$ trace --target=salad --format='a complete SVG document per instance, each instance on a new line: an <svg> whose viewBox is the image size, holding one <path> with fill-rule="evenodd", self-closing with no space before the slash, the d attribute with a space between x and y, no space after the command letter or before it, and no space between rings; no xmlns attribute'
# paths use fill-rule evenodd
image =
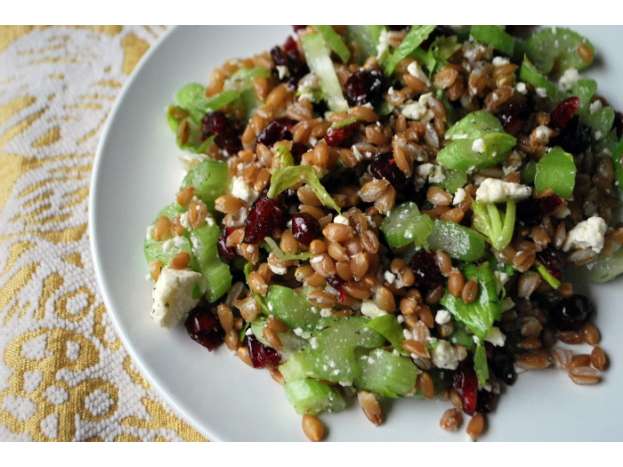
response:
<svg viewBox="0 0 623 467"><path fill-rule="evenodd" d="M399 398L448 400L448 407L438 423L446 431L464 429L472 440L481 436L501 394L512 395L510 388L521 371L559 368L577 385L599 384L609 363L593 319L596 311L589 297L576 293L568 278L571 269L583 269L593 282L608 282L623 273L623 229L616 221L623 178L622 118L597 91L597 83L581 74L593 64L596 51L590 41L567 28L543 28L529 32L498 26L297 26L284 43L250 58L230 60L214 71L208 84L190 83L181 88L166 113L187 170L175 199L155 216L143 246L153 286L153 319L163 327L184 325L191 339L211 351L223 344L247 365L268 370L302 420L303 432L313 441L323 440L328 432L320 414L344 410L354 400L373 425L384 423L383 403Z"/></svg>

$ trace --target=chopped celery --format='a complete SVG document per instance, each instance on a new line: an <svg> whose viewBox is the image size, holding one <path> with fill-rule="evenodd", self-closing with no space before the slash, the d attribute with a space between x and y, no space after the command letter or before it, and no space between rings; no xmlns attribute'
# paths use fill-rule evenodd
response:
<svg viewBox="0 0 623 467"><path fill-rule="evenodd" d="M428 68L431 74L435 66L447 64L449 59L461 48L461 44L458 41L457 36L439 36L430 44L429 51L435 62L433 68Z"/></svg>
<svg viewBox="0 0 623 467"><path fill-rule="evenodd" d="M411 359L403 356L397 355L389 351L381 349L376 349L371 351L368 355L363 355L359 358L362 368L360 376L355 381L355 386L360 389L366 390L380 395L385 397L394 398L406 396L414 393L416 388L416 382L419 371Z"/></svg>
<svg viewBox="0 0 623 467"><path fill-rule="evenodd" d="M575 68L579 70L585 69L592 64L595 51L593 45L584 37L571 29L558 27L549 27L540 30L531 35L526 42L526 53L530 59L537 67L541 71L546 74L554 71L561 73L570 68ZM580 53L580 47L584 48L584 53Z"/></svg>
<svg viewBox="0 0 623 467"><path fill-rule="evenodd" d="M313 27L320 32L325 42L333 52L335 52L340 58L343 63L347 63L350 58L350 52L348 48L344 42L341 36L334 30L332 26L326 25L319 25Z"/></svg>
<svg viewBox="0 0 623 467"><path fill-rule="evenodd" d="M394 348L401 352L403 351L402 346L404 339L404 337L402 329L395 316L388 314L371 319L367 324L367 327L377 332L390 342Z"/></svg>
<svg viewBox="0 0 623 467"><path fill-rule="evenodd" d="M270 70L264 67L255 67L251 68L242 68L233 73L231 77L226 80L224 84L224 89L239 90L250 88L253 84L253 79L257 77L266 78L270 77Z"/></svg>
<svg viewBox="0 0 623 467"><path fill-rule="evenodd" d="M382 346L386 340L380 335L366 326L368 319L360 317L353 317L349 318L340 318L332 321L327 328L321 331L315 336L317 344L316 349L309 349L313 356L314 370L313 376L332 382L346 382L353 383L361 373L361 365L357 351L359 349L373 349Z"/></svg>
<svg viewBox="0 0 623 467"><path fill-rule="evenodd" d="M384 220L380 228L384 235L390 247L395 248L401 248L412 243L418 246L422 246L426 245L427 240L433 229L433 222L429 216L421 214L416 204L412 202L407 202L395 207Z"/></svg>
<svg viewBox="0 0 623 467"><path fill-rule="evenodd" d="M214 96L207 98L204 93L204 86L198 83L189 83L181 88L176 94L175 99L176 105L189 112L196 124L199 123L204 114L210 111L218 110L233 102L240 97L240 91L236 90L226 90Z"/></svg>
<svg viewBox="0 0 623 467"><path fill-rule="evenodd" d="M453 194L460 188L466 185L467 181L467 176L465 172L460 171L448 170L444 179L443 184L447 191Z"/></svg>
<svg viewBox="0 0 623 467"><path fill-rule="evenodd" d="M295 254L286 254L277 244L270 236L265 238L266 245L270 252L274 254L279 260L284 261L309 260L313 255L309 252L303 252Z"/></svg>
<svg viewBox="0 0 623 467"><path fill-rule="evenodd" d="M471 27L470 34L476 41L490 46L499 51L500 51L509 56L513 55L515 43L515 39L500 26L490 25L475 25Z"/></svg>
<svg viewBox="0 0 623 467"><path fill-rule="evenodd" d="M613 108L608 106L599 109L593 112L589 111L582 114L582 121L592 128L595 139L599 140L607 135L613 126L615 118L615 112Z"/></svg>
<svg viewBox="0 0 623 467"><path fill-rule="evenodd" d="M224 295L231 288L232 276L228 265L221 261L216 247L220 233L219 228L215 225L205 225L191 230L190 237L193 256L197 260L199 272L201 272L205 279L205 293L209 301L213 302Z"/></svg>
<svg viewBox="0 0 623 467"><path fill-rule="evenodd" d="M549 99L554 102L558 102L563 96L557 85L551 81L538 70L527 57L524 57L520 70L519 76L521 80L526 82L532 85L536 88L540 88L544 89Z"/></svg>
<svg viewBox="0 0 623 467"><path fill-rule="evenodd" d="M274 198L287 189L293 187L299 183L303 182L307 183L321 203L326 206L340 212L339 206L322 185L314 168L308 165L302 166L294 166L284 167L273 171L271 178L270 187L267 196L270 198Z"/></svg>
<svg viewBox="0 0 623 467"><path fill-rule="evenodd" d="M536 173L536 162L529 160L521 170L521 182L524 184L533 184Z"/></svg>
<svg viewBox="0 0 623 467"><path fill-rule="evenodd" d="M587 266L588 272L588 277L591 282L600 283L608 282L623 274L623 248L619 248L615 253L610 256L601 256Z"/></svg>
<svg viewBox="0 0 623 467"><path fill-rule="evenodd" d="M286 382L299 380L311 376L313 372L313 356L310 354L309 349L305 349L288 356L286 361L279 366L279 370L284 378Z"/></svg>
<svg viewBox="0 0 623 467"><path fill-rule="evenodd" d="M554 147L537 162L534 182L535 189L537 193L541 193L548 189L550 189L560 197L568 199L572 197L575 184L576 168L573 156L559 147Z"/></svg>
<svg viewBox="0 0 623 467"><path fill-rule="evenodd" d="M576 96L580 99L580 113L588 112L589 106L593 96L597 93L597 82L592 79L581 79L576 81L571 88L570 93L571 95Z"/></svg>
<svg viewBox="0 0 623 467"><path fill-rule="evenodd" d="M324 98L327 102L328 107L332 110L338 112L348 110L348 104L344 98L340 84L330 57L330 52L325 43L322 36L318 33L310 33L301 36L301 43L307 63L310 69L319 79Z"/></svg>
<svg viewBox="0 0 623 467"><path fill-rule="evenodd" d="M349 39L355 46L355 58L358 63L363 63L369 56L376 56L379 50L379 46L381 35L385 28L379 25L354 25L347 27Z"/></svg>
<svg viewBox="0 0 623 467"><path fill-rule="evenodd" d="M454 323L454 331L450 337L451 342L456 345L461 345L465 347L469 351L473 350L475 345L474 340L472 334L468 333L463 324L458 321Z"/></svg>
<svg viewBox="0 0 623 467"><path fill-rule="evenodd" d="M435 26L428 25L426 26L412 26L398 47L388 56L383 65L384 71L386 75L390 76L393 74L396 67L402 60L406 58L423 42L427 39L430 34L435 28Z"/></svg>
<svg viewBox="0 0 623 467"><path fill-rule="evenodd" d="M274 145L274 149L279 157L280 166L281 168L295 165L295 161L291 152L290 143L285 141L280 141Z"/></svg>
<svg viewBox="0 0 623 467"><path fill-rule="evenodd" d="M346 408L346 403L341 393L327 384L310 378L307 378L289 382L284 385L287 398L298 414L302 414L316 415L323 412L338 412Z"/></svg>
<svg viewBox="0 0 623 467"><path fill-rule="evenodd" d="M463 261L475 261L481 258L485 253L485 239L477 232L469 228L450 221L436 220L434 224L434 228L428 240L430 248L434 250L441 249L448 253L451 257L459 259Z"/></svg>
<svg viewBox="0 0 623 467"><path fill-rule="evenodd" d="M307 342L302 338L295 335L292 331L288 330L288 331L279 333L278 335L282 345L280 351L286 359L289 355L300 350L306 346ZM264 337L264 331L267 321L265 318L258 318L251 323L251 329L255 337L263 344L270 347L271 343Z"/></svg>
<svg viewBox="0 0 623 467"><path fill-rule="evenodd" d="M485 345L479 340L474 353L474 366L475 372L477 376L479 386L484 387L487 383L489 379L489 370L487 360Z"/></svg>
<svg viewBox="0 0 623 467"><path fill-rule="evenodd" d="M208 150L214 143L214 136L203 139L200 123L195 121L187 111L177 106L170 106L167 110L167 121L170 128L176 136L176 144L182 149L187 150L193 153L202 154L206 154ZM182 141L182 133L179 129L181 125L186 125L188 132L184 131L185 135L185 141Z"/></svg>
<svg viewBox="0 0 623 467"><path fill-rule="evenodd" d="M190 169L184 178L182 183L182 187L193 186L195 195L199 198L212 210L214 206L214 200L226 191L229 181L227 165L225 162L213 160L205 160Z"/></svg>
<svg viewBox="0 0 623 467"><path fill-rule="evenodd" d="M437 65L437 60L434 56L430 48L428 50L424 50L419 47L414 50L412 54L411 54L416 61L421 64L428 70L430 75L434 71Z"/></svg>
<svg viewBox="0 0 623 467"><path fill-rule="evenodd" d="M623 138L617 143L613 144L611 150L613 162L614 163L615 175L616 184L617 184L620 191L623 191Z"/></svg>
<svg viewBox="0 0 623 467"><path fill-rule="evenodd" d="M358 117L352 116L351 116L334 123L331 126L331 128L337 129L345 127L350 125L359 121Z"/></svg>
<svg viewBox="0 0 623 467"><path fill-rule="evenodd" d="M446 133L446 139L451 141L437 154L437 161L446 168L462 172L466 172L475 168L485 168L497 165L504 160L506 156L516 144L516 139L511 135L504 132L501 124L495 116L485 110L471 113L453 125Z"/></svg>
<svg viewBox="0 0 623 467"><path fill-rule="evenodd" d="M277 285L271 285L265 298L265 301L268 313L272 314L284 322L292 329L299 328L303 330L312 330L320 318L320 315L311 306L304 295L288 287Z"/></svg>
<svg viewBox="0 0 623 467"><path fill-rule="evenodd" d="M543 264L537 262L536 269L541 276L552 288L557 289L559 288L561 284L559 280L554 276L551 273Z"/></svg>
<svg viewBox="0 0 623 467"><path fill-rule="evenodd" d="M477 300L469 304L447 292L442 299L441 303L454 317L458 321L465 325L468 330L483 340L493 325L493 323L501 317L502 313L502 305L497 293L496 280L490 265L487 261L478 266L471 264L466 265L464 269L464 275L468 280L473 279L477 280L479 287L479 294Z"/></svg>
<svg viewBox="0 0 623 467"><path fill-rule="evenodd" d="M175 240L171 239L163 241L158 241L151 238L144 239L144 255L147 262L160 261L164 266L168 265L173 258L180 252L184 251L192 255L192 247L190 241L185 237L175 237ZM191 266L196 265L196 262L191 255Z"/></svg>
<svg viewBox="0 0 623 467"><path fill-rule="evenodd" d="M499 120L491 112L480 110L468 114L463 118L448 129L445 135L446 139L453 140L474 139L491 132L502 132L503 128Z"/></svg>
<svg viewBox="0 0 623 467"><path fill-rule="evenodd" d="M506 209L503 218L497 206L493 203L473 202L472 207L474 216L473 223L474 228L486 236L494 248L499 251L503 250L512 240L516 218L516 203L512 200L506 201Z"/></svg>

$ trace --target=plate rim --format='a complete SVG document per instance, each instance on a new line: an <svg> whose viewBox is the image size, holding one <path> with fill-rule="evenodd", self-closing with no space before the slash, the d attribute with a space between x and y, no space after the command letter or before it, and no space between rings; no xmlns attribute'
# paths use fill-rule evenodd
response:
<svg viewBox="0 0 623 467"><path fill-rule="evenodd" d="M179 30L182 26L172 26L169 30L163 33L149 49L132 72L124 84L109 113L96 148L89 185L88 220L88 232L90 251L98 291L102 297L108 315L111 319L117 335L121 341L124 348L142 375L168 405L171 410L198 432L206 437L208 441L223 441L209 423L201 422L191 414L184 410L176 398L163 388L158 377L147 368L134 347L130 338L121 325L108 290L107 281L100 260L100 254L97 230L96 226L98 199L97 193L102 179L98 176L112 125L126 97L135 84L141 71L150 61L156 52L174 32Z"/></svg>

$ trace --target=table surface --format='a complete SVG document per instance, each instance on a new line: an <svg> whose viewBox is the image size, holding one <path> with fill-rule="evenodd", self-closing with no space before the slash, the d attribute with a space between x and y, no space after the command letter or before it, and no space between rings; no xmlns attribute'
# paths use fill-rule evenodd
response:
<svg viewBox="0 0 623 467"><path fill-rule="evenodd" d="M92 163L100 133L117 95L141 57L167 29L162 27L12 27L0 27L0 440L145 440L203 440L202 436L168 408L136 369L115 333L96 288L87 235L87 204Z"/></svg>

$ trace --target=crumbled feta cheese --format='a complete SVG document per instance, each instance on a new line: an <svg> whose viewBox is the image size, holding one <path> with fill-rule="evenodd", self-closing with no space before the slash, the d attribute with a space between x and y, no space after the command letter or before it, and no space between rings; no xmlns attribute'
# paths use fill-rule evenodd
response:
<svg viewBox="0 0 623 467"><path fill-rule="evenodd" d="M288 269L284 266L276 264L271 264L273 263L268 262L269 269L275 274L280 275L285 275Z"/></svg>
<svg viewBox="0 0 623 467"><path fill-rule="evenodd" d="M309 340L310 346L313 349L317 349L318 345L317 338L315 337L313 337Z"/></svg>
<svg viewBox="0 0 623 467"><path fill-rule="evenodd" d="M186 229L190 229L191 227L188 218L188 212L184 212L184 213L180 215L179 219L180 223L180 225Z"/></svg>
<svg viewBox="0 0 623 467"><path fill-rule="evenodd" d="M539 125L534 131L536 141L541 144L546 144L548 143L553 132L553 130L548 127L544 125Z"/></svg>
<svg viewBox="0 0 623 467"><path fill-rule="evenodd" d="M443 183L446 177L443 167L439 165L434 165L431 173L428 178L429 182L434 184L438 184Z"/></svg>
<svg viewBox="0 0 623 467"><path fill-rule="evenodd" d="M591 114L595 113L599 111L603 108L603 104L602 104L601 100L598 99L594 101L589 105L589 111Z"/></svg>
<svg viewBox="0 0 623 467"><path fill-rule="evenodd" d="M153 303L151 316L160 326L167 327L171 327L177 324L183 320L191 309L194 308L199 301L199 297L193 298L193 290L199 283L202 278L201 274L194 271L165 268L161 272L152 292Z"/></svg>
<svg viewBox="0 0 623 467"><path fill-rule="evenodd" d="M580 78L580 76L577 69L573 68L569 68L563 73L558 82L558 87L563 91L569 91L573 86Z"/></svg>
<svg viewBox="0 0 623 467"><path fill-rule="evenodd" d="M331 317L332 315L332 309L330 308L322 308L320 311L320 316L324 318Z"/></svg>
<svg viewBox="0 0 623 467"><path fill-rule="evenodd" d="M502 333L498 327L493 326L486 335L485 340L486 341L498 347L503 347L505 343L506 336Z"/></svg>
<svg viewBox="0 0 623 467"><path fill-rule="evenodd" d="M495 66L501 66L506 65L510 63L510 61L508 58L504 57L497 56L493 58L492 63Z"/></svg>
<svg viewBox="0 0 623 467"><path fill-rule="evenodd" d="M402 107L401 113L407 118L412 120L416 120L427 121L431 120L434 116L433 112L429 109L430 100L433 99L432 93L427 93L420 96L417 102L411 102Z"/></svg>
<svg viewBox="0 0 623 467"><path fill-rule="evenodd" d="M171 239L167 239L162 245L162 249L163 253L170 253L174 246L173 240Z"/></svg>
<svg viewBox="0 0 623 467"><path fill-rule="evenodd" d="M531 196L532 191L531 187L515 183L492 178L486 178L481 183L476 193L476 200L479 201L492 203L496 203L508 200L522 200Z"/></svg>
<svg viewBox="0 0 623 467"><path fill-rule="evenodd" d="M478 138L473 141L471 149L473 151L481 154L485 152L485 144L484 139L480 138Z"/></svg>
<svg viewBox="0 0 623 467"><path fill-rule="evenodd" d="M363 156L359 149L357 145L353 145L351 148L352 151L354 156L357 161L361 161L363 158Z"/></svg>
<svg viewBox="0 0 623 467"><path fill-rule="evenodd" d="M600 140L602 137L602 132L599 130L598 130L594 132L594 136L595 140Z"/></svg>
<svg viewBox="0 0 623 467"><path fill-rule="evenodd" d="M425 163L418 166L417 166L415 171L417 176L423 179L423 181L427 181L426 180L432 171L434 167L434 164L430 163Z"/></svg>
<svg viewBox="0 0 623 467"><path fill-rule="evenodd" d="M155 226L151 225L146 229L146 239L149 240L153 239L154 227Z"/></svg>
<svg viewBox="0 0 623 467"><path fill-rule="evenodd" d="M516 89L519 93L524 95L527 94L528 90L526 84L523 82L518 82L516 86Z"/></svg>
<svg viewBox="0 0 623 467"><path fill-rule="evenodd" d="M572 248L579 249L591 248L596 254L600 253L604 245L604 237L607 227L605 220L598 216L594 216L579 223L568 233L566 241L563 248L564 251L568 251Z"/></svg>
<svg viewBox="0 0 623 467"><path fill-rule="evenodd" d="M513 309L515 307L515 303L514 302L510 297L506 297L502 302L502 308L503 312Z"/></svg>
<svg viewBox="0 0 623 467"><path fill-rule="evenodd" d="M381 59L389 49L389 41L390 37L389 32L384 28L381 33L379 37L379 41L377 45L377 59Z"/></svg>
<svg viewBox="0 0 623 467"><path fill-rule="evenodd" d="M465 200L466 196L466 192L463 188L459 188L456 192L453 199L453 205L457 205L461 203Z"/></svg>
<svg viewBox="0 0 623 467"><path fill-rule="evenodd" d="M547 91L546 89L541 87L537 87L536 89L536 93L539 97L544 98L548 97L547 96Z"/></svg>
<svg viewBox="0 0 623 467"><path fill-rule="evenodd" d="M314 95L315 91L319 88L320 82L317 76L313 73L309 73L303 77L299 82L297 90L297 94L299 97L299 99L305 99L310 101L314 101Z"/></svg>
<svg viewBox="0 0 623 467"><path fill-rule="evenodd" d="M349 220L344 216L340 214L339 214L333 219L333 223L337 223L345 225L349 225Z"/></svg>
<svg viewBox="0 0 623 467"><path fill-rule="evenodd" d="M451 320L451 315L449 311L445 309L439 309L436 313L435 317L435 321L437 324L442 325L449 323Z"/></svg>
<svg viewBox="0 0 623 467"><path fill-rule="evenodd" d="M453 370L457 369L460 361L459 355L456 348L447 341L443 340L439 340L437 344L433 347L432 358L433 364L438 368Z"/></svg>
<svg viewBox="0 0 623 467"><path fill-rule="evenodd" d="M367 317L373 318L387 314L384 310L380 309L372 300L367 300L362 302L361 309L361 313L365 316L369 316Z"/></svg>
<svg viewBox="0 0 623 467"><path fill-rule="evenodd" d="M417 61L412 61L407 67L407 72L412 76L424 82L428 86L430 85L430 81L426 74L423 71L420 65Z"/></svg>
<svg viewBox="0 0 623 467"><path fill-rule="evenodd" d="M322 256L324 255L318 255L316 256L315 256L310 259L310 263L314 264L322 262L324 257Z"/></svg>
<svg viewBox="0 0 623 467"><path fill-rule="evenodd" d="M287 67L283 65L277 65L276 68L278 76L278 77L280 81L289 76L289 71Z"/></svg>
<svg viewBox="0 0 623 467"><path fill-rule="evenodd" d="M405 319L403 315L398 315L397 318L396 317L398 323L400 324L404 323Z"/></svg>
<svg viewBox="0 0 623 467"><path fill-rule="evenodd" d="M388 270L387 269L384 273L384 278L387 283L392 284L395 280L396 279L396 275L390 271Z"/></svg>
<svg viewBox="0 0 623 467"><path fill-rule="evenodd" d="M258 196L258 193L253 190L241 177L233 177L232 181L232 185L231 194L249 204L253 203Z"/></svg>

